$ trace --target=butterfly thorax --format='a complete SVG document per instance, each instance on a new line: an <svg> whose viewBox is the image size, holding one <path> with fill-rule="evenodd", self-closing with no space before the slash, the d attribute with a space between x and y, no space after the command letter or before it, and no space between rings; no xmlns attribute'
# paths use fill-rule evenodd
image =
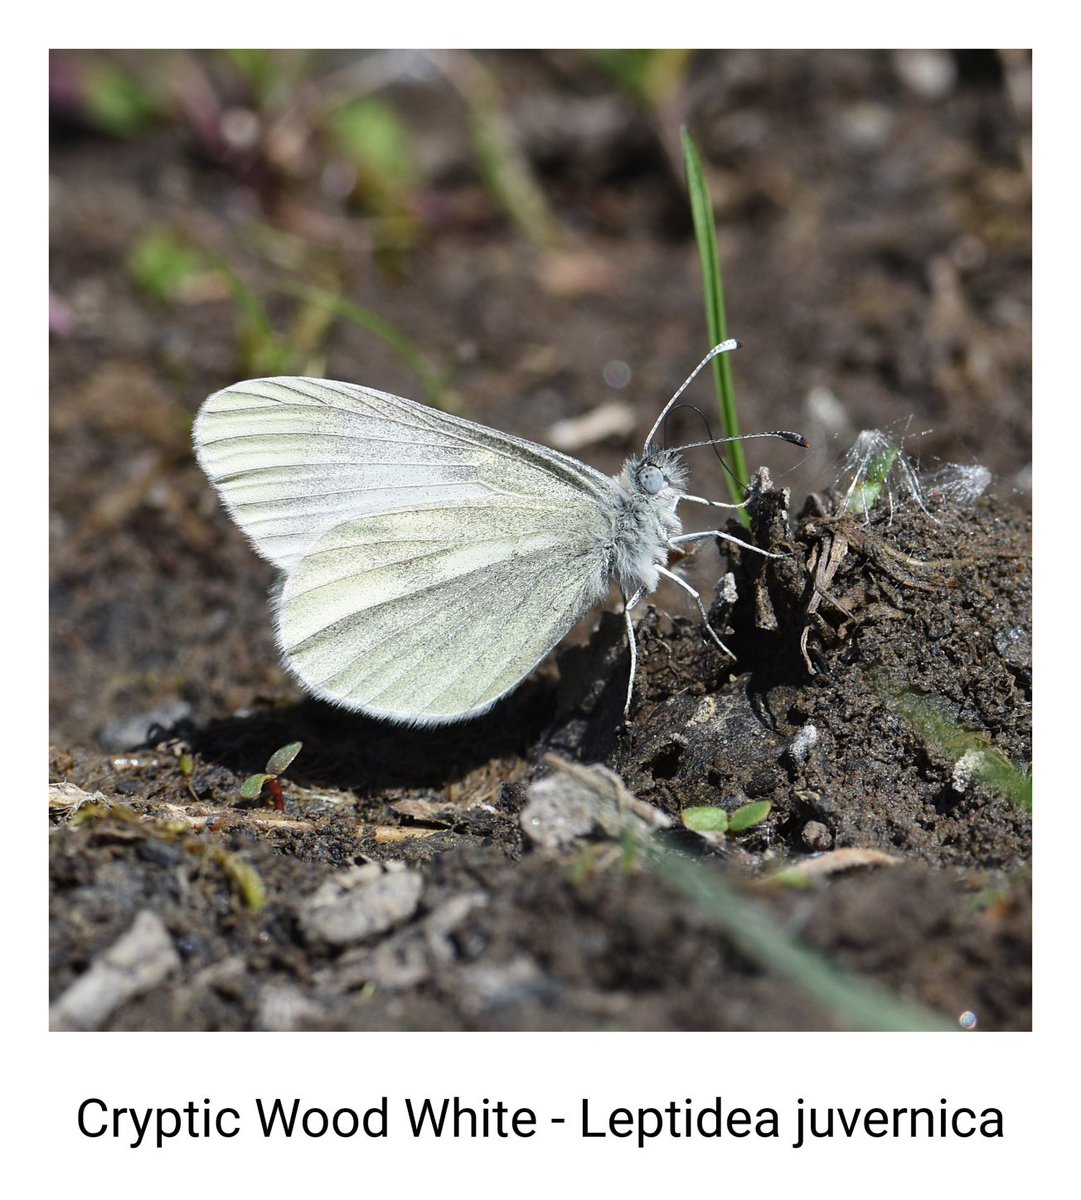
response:
<svg viewBox="0 0 1081 1200"><path fill-rule="evenodd" d="M625 594L630 595L642 587L652 592L659 583L659 568L667 564L670 539L679 534L682 527L676 509L687 482L687 468L678 453L648 446L644 454L630 457L618 475L613 477L620 503L611 550L611 570Z"/></svg>

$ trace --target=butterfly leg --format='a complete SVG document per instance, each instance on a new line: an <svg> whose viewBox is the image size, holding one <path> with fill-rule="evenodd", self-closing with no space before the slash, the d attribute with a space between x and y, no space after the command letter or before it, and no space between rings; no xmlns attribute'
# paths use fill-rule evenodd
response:
<svg viewBox="0 0 1081 1200"><path fill-rule="evenodd" d="M786 558L788 554L767 551L753 545L723 531L715 530L681 535L669 540L669 545L676 547L695 541L711 537L716 537L766 557L775 558Z"/></svg>
<svg viewBox="0 0 1081 1200"><path fill-rule="evenodd" d="M631 614L632 608L642 599L646 592L645 587L640 587L629 600L625 598L624 614L627 634L630 658L630 668L627 691L624 709L624 723L628 721L633 692L633 688L637 664L637 652L636 639Z"/></svg>
<svg viewBox="0 0 1081 1200"><path fill-rule="evenodd" d="M658 567L660 574L676 583L686 591L693 599L697 607L707 632L712 639L725 654L734 659L735 655L724 643L709 624L709 620L700 595L691 585L674 573L663 567ZM683 539L675 538L671 544L677 543Z"/></svg>
<svg viewBox="0 0 1081 1200"><path fill-rule="evenodd" d="M747 507L750 502L750 497L745 501L737 503L721 502L683 493L679 496L679 500L692 502L711 507L716 507L734 509L739 509Z"/></svg>

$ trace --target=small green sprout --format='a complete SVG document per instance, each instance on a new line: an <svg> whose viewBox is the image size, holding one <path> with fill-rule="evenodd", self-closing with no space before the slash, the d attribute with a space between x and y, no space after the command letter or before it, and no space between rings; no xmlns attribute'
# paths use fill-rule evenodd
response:
<svg viewBox="0 0 1081 1200"><path fill-rule="evenodd" d="M725 835L743 832L765 820L771 809L770 801L759 801L743 805L730 814L724 809L717 806L694 806L683 810L681 815L684 826L691 831L714 840L721 840Z"/></svg>
<svg viewBox="0 0 1081 1200"><path fill-rule="evenodd" d="M897 447L891 447L867 463L861 479L856 485L849 500L849 510L857 514L866 516L877 504L899 453Z"/></svg>
<svg viewBox="0 0 1081 1200"><path fill-rule="evenodd" d="M213 859L222 869L240 896L245 906L253 913L258 913L266 905L266 891L264 883L255 868L236 854L217 847L212 854Z"/></svg>
<svg viewBox="0 0 1081 1200"><path fill-rule="evenodd" d="M892 517L895 501L912 500L925 511L922 486L912 463L897 443L884 431L874 429L861 431L844 458L838 484L848 481L844 491L844 508L856 515L867 518L874 509L884 504Z"/></svg>
<svg viewBox="0 0 1081 1200"><path fill-rule="evenodd" d="M272 754L268 760L264 772L254 774L246 778L241 788L241 797L248 800L257 800L261 795L265 785L273 799L275 811L284 813L284 801L280 778L294 761L302 748L302 743L298 741L285 745Z"/></svg>

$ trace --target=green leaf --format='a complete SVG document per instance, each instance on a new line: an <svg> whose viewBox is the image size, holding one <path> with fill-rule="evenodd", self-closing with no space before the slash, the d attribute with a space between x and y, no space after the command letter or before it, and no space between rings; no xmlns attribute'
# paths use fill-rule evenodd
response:
<svg viewBox="0 0 1081 1200"><path fill-rule="evenodd" d="M261 794L263 786L272 776L264 773L250 775L244 782L241 787L240 793L243 799L258 799Z"/></svg>
<svg viewBox="0 0 1081 1200"><path fill-rule="evenodd" d="M729 818L727 812L722 808L714 806L693 806L682 811L681 818L684 826L692 831L700 834L714 832L724 833L729 827Z"/></svg>
<svg viewBox="0 0 1081 1200"><path fill-rule="evenodd" d="M269 775L280 775L284 773L296 758L302 747L302 742L296 741L280 748L267 760L266 771Z"/></svg>
<svg viewBox="0 0 1081 1200"><path fill-rule="evenodd" d="M729 831L733 833L740 832L760 823L766 818L771 810L771 801L759 801L743 805L732 813L729 820Z"/></svg>

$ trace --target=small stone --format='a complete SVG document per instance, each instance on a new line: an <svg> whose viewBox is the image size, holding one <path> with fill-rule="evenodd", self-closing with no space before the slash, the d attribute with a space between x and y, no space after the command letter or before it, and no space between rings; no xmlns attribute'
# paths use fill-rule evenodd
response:
<svg viewBox="0 0 1081 1200"><path fill-rule="evenodd" d="M520 827L534 843L548 850L565 849L591 834L617 840L626 834L644 836L657 829L670 827L673 821L666 813L632 795L617 774L599 765L583 765L565 761L554 755L547 755L545 761L553 772L528 786L528 799L519 816Z"/></svg>
<svg viewBox="0 0 1081 1200"><path fill-rule="evenodd" d="M165 737L181 722L190 718L192 711L191 706L184 702L176 702L153 710L117 719L104 726L97 734L97 740L103 749L110 753L129 751L144 746L159 733Z"/></svg>
<svg viewBox="0 0 1081 1200"><path fill-rule="evenodd" d="M823 824L817 821L809 821L804 826L801 832L801 836L804 844L810 851L821 851L828 850L833 844L832 836L828 828Z"/></svg>
<svg viewBox="0 0 1081 1200"><path fill-rule="evenodd" d="M54 1030L98 1030L124 1002L157 986L179 965L180 959L168 931L160 917L151 910L143 910L136 917L130 929L94 960L90 967L68 988L50 1008L50 1028Z"/></svg>
<svg viewBox="0 0 1081 1200"><path fill-rule="evenodd" d="M303 902L298 915L301 928L307 940L337 946L344 946L384 932L408 919L418 907L424 884L419 872L405 868L400 864L388 864L386 870L377 864L367 864L336 875L327 881Z"/></svg>
<svg viewBox="0 0 1081 1200"><path fill-rule="evenodd" d="M819 743L819 733L816 726L812 724L807 724L798 730L787 746L787 753L794 763L802 763L806 761L812 748Z"/></svg>

